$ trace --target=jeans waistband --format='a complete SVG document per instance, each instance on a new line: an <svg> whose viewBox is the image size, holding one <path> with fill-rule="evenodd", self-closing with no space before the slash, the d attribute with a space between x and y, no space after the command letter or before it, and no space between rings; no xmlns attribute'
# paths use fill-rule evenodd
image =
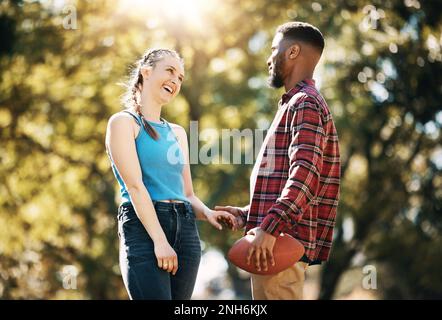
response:
<svg viewBox="0 0 442 320"><path fill-rule="evenodd" d="M190 202L165 202L157 201L153 200L152 202L155 208L156 209L161 208L168 209L172 209L174 208L179 211L182 210L189 211L193 210ZM126 208L132 208L133 210L133 206L131 202L127 202L122 204L119 206Z"/></svg>
<svg viewBox="0 0 442 320"><path fill-rule="evenodd" d="M171 209L174 208L178 210L180 210L180 209L189 211L192 210L192 207L190 203L188 202L167 202L155 201L156 200L152 201L155 208L167 208Z"/></svg>

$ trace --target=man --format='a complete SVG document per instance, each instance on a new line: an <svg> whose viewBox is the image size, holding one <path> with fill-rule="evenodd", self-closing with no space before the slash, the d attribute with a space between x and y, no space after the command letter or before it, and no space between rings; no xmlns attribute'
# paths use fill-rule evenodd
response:
<svg viewBox="0 0 442 320"><path fill-rule="evenodd" d="M286 233L298 239L305 246L305 256L293 266L275 275L251 275L252 293L253 299L302 299L305 272L308 266L328 260L331 247L339 196L340 174L340 159L337 132L329 109L324 99L315 87L315 83L312 76L324 48L324 39L320 31L310 24L299 22L289 22L278 27L272 43L271 54L267 62L269 70L269 84L276 89L284 86L285 90L278 105L278 111L267 134L250 177L250 204L243 208L227 206L218 206L214 209L228 211L237 217L237 227L245 228L245 233L256 234L247 259L248 263L255 263L258 269L267 269L268 263L273 263L273 248L276 238L282 233Z"/></svg>

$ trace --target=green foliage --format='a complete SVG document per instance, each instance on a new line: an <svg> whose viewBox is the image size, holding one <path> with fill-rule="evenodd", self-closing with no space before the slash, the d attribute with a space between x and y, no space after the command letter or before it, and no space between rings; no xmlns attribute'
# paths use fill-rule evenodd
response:
<svg viewBox="0 0 442 320"><path fill-rule="evenodd" d="M104 150L104 135L109 117L120 109L121 83L128 74L128 68L147 48L162 46L176 48L185 58L186 79L179 98L164 108L164 117L189 129L189 121L199 120L199 129L262 128L272 119L281 91L266 88L267 67L265 63L275 28L288 20L302 20L317 25L326 36L326 49L316 73L321 89L331 108L339 133L343 166L343 179L336 236L330 262L322 269L321 298L332 298L341 274L355 263L354 257L362 253L365 258L362 264L379 263L380 290L385 298L433 298L442 296L440 273L441 221L441 156L440 141L442 82L441 1L274 1L207 1L200 9L201 16L191 16L198 4L183 9L187 17L134 1L78 1L68 8L76 8L77 29L65 29L67 12L56 6L57 1L3 1L0 5L1 42L0 47L0 269L0 298L69 298L118 299L127 297L119 274L116 223L118 188ZM196 194L210 206L226 204L245 205L249 197L248 179L252 165L200 164L191 165ZM215 246L225 252L241 233L215 232L207 224L200 224L201 237L208 247ZM77 290L65 290L62 285L62 267L73 264L79 271ZM235 269L229 268L238 296L247 296L246 287ZM347 237L349 220L354 225L353 236Z"/></svg>

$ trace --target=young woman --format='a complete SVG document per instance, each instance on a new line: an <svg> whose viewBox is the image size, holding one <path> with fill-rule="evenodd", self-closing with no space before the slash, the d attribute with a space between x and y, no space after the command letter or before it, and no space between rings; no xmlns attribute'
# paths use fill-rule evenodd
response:
<svg viewBox="0 0 442 320"><path fill-rule="evenodd" d="M182 127L169 123L160 116L162 107L175 98L179 92L184 76L183 61L175 51L164 49L156 49L147 51L139 61L129 81L127 93L124 102L126 109L115 114L109 119L106 136L106 151L110 159L113 172L119 184L122 200L118 212L118 233L120 241L120 266L124 283L131 299L190 299L193 291L201 256L200 241L195 219L206 220L218 229L222 228L218 221L234 223L234 217L227 212L210 210L194 193L191 178L186 131Z"/></svg>

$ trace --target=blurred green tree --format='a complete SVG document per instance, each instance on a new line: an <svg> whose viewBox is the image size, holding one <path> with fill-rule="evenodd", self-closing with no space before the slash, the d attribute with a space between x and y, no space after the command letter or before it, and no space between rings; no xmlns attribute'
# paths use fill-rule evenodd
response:
<svg viewBox="0 0 442 320"><path fill-rule="evenodd" d="M0 48L0 180L0 297L5 298L91 298L95 299L126 298L118 267L118 242L115 219L118 202L118 190L104 150L104 136L109 116L120 110L121 82L129 72L128 67L150 46L174 47L184 56L186 76L181 95L163 110L166 118L190 130L189 121L198 121L199 130L214 129L219 133L213 140L200 138L199 146L220 141L221 128L266 129L273 116L281 92L266 87L267 69L265 63L276 26L288 20L302 20L317 25L327 38L326 51L317 72L318 83L332 110L340 138L343 164L341 198L331 261L322 267L320 299L335 298L338 283L347 269L374 263L378 268L379 290L384 298L439 298L442 293L440 274L442 259L438 253L441 242L441 155L440 140L442 83L441 78L441 3L437 1L315 1L200 1L195 1L184 8L171 0L159 5L154 2L126 1L65 2L55 1L3 1L0 6L1 43ZM191 165L196 193L210 206L218 204L246 205L249 197L248 179L252 165L243 163L248 150L243 148L242 165L215 163ZM242 233L214 232L208 225L200 224L202 241L225 252ZM249 283L230 265L228 271L238 298L250 298ZM77 290L64 290L64 265L73 265L78 269ZM66 19L75 12L77 29L71 29Z"/></svg>

